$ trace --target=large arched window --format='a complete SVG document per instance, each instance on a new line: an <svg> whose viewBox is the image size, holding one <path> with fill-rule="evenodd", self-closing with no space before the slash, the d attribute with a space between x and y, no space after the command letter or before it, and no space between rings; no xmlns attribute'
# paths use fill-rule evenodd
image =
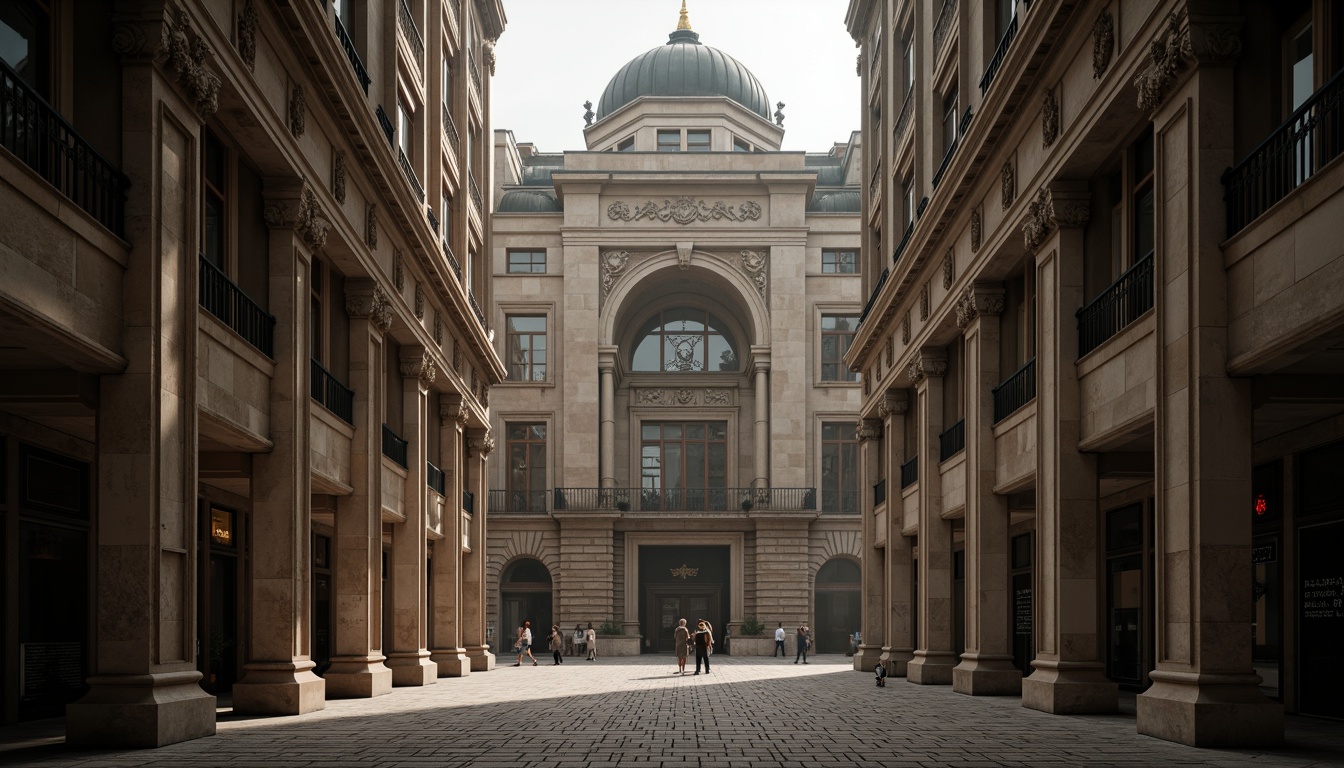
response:
<svg viewBox="0 0 1344 768"><path fill-rule="evenodd" d="M666 309L654 314L643 323L637 335L631 365L632 371L698 372L739 370L739 360L734 339L723 323L711 313L700 309L682 307Z"/></svg>

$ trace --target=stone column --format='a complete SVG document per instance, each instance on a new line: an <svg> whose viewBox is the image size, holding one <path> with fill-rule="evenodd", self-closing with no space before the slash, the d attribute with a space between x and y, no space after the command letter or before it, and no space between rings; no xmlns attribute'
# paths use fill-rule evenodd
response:
<svg viewBox="0 0 1344 768"><path fill-rule="evenodd" d="M755 477L753 481L753 488L769 488L770 449L769 444L769 373L770 363L768 351L752 350L755 363L753 374L755 384L754 391L754 463Z"/></svg>
<svg viewBox="0 0 1344 768"><path fill-rule="evenodd" d="M917 647L907 667L907 680L919 684L947 685L952 682L952 670L958 661L953 649L953 562L951 522L942 518L942 490L939 466L940 437L943 430L943 378L948 365L942 349L933 348L922 349L910 368L910 377L916 388L918 399L917 418L919 439L919 521L918 542L919 614Z"/></svg>
<svg viewBox="0 0 1344 768"><path fill-rule="evenodd" d="M908 663L913 657L915 642L913 631L914 602L912 570L913 560L913 539L903 533L906 527L904 505L900 484L900 469L905 460L905 440L908 424L909 392L904 390L889 392L884 401L886 412L886 451L883 460L887 463L886 474L888 481L888 509L886 537L885 579L887 599L884 608L884 634L881 659L887 664L889 676L906 676Z"/></svg>
<svg viewBox="0 0 1344 768"><path fill-rule="evenodd" d="M862 518L861 525L862 558L861 563L861 592L862 596L861 629L863 640L853 657L853 668L858 671L873 671L881 653L883 632L883 607L886 602L884 584L885 550L878 546L877 523L873 489L878 479L883 450L882 423L881 419L862 419L856 436L860 442L861 464L862 470L860 484Z"/></svg>
<svg viewBox="0 0 1344 768"><path fill-rule="evenodd" d="M1059 181L1040 191L1030 205L1024 231L1027 250L1037 252L1038 321L1037 326L1037 504L1035 586L1035 671L1022 682L1023 706L1057 714L1114 712L1118 702L1118 687L1105 676L1098 602L1100 592L1098 483L1095 456L1078 451L1081 416L1080 392L1076 367L1078 340L1076 312L1083 304L1084 229L1089 217L1087 183Z"/></svg>
<svg viewBox="0 0 1344 768"><path fill-rule="evenodd" d="M1009 615L1009 515L1005 498L993 492L996 481L993 388L999 384L1000 320L1004 307L1002 285L977 283L969 287L957 303L957 320L965 335L967 409L965 417L966 453L965 462L966 647L959 665L954 669L953 690L974 695L1019 695L1022 675L1013 665Z"/></svg>
<svg viewBox="0 0 1344 768"><path fill-rule="evenodd" d="M391 324L392 310L382 289L372 279L346 281L346 308L350 317L349 340L349 385L354 392L353 415L354 436L350 453L352 494L337 497L335 518L334 609L336 613L332 662L324 676L327 695L332 698L371 697L391 692L392 672L385 666L382 648L381 432L384 386L384 335Z"/></svg>
<svg viewBox="0 0 1344 768"><path fill-rule="evenodd" d="M436 664L440 677L460 677L471 673L470 662L463 643L462 608L463 548L464 534L468 534L461 507L463 478L462 473L464 427L468 417L468 411L461 395L444 393L440 406L439 423L440 464L445 474L445 498L444 540L436 544L433 572L433 610L430 618L434 639L431 650L431 660Z"/></svg>
<svg viewBox="0 0 1344 768"><path fill-rule="evenodd" d="M1156 194L1159 226L1154 266L1157 331L1156 484L1156 669L1149 674L1154 684L1136 699L1138 733L1203 747L1278 745L1283 739L1283 707L1262 695L1251 661L1251 515L1244 511L1251 491L1253 429L1250 379L1229 377L1226 371L1228 288L1220 243L1226 235L1219 170L1234 164L1232 137L1225 127L1233 123L1233 70L1241 19L1222 15L1236 5L1191 1L1188 14L1172 24L1163 37L1192 50L1197 70L1162 103L1166 76L1156 67L1140 77L1141 108L1154 110Z"/></svg>
<svg viewBox="0 0 1344 768"><path fill-rule="evenodd" d="M196 420L197 256L198 168L199 125L216 110L214 100L192 103L189 94L175 89L173 61L155 66L156 45L165 32L190 33L159 14L158 18L116 17L112 42L122 61L122 168L132 181L124 217L130 249L123 279L122 340L127 366L123 373L100 376L95 473L97 513L90 540L95 557L93 587L95 650L86 695L66 708L66 739L71 746L154 747L215 734L215 698L201 690L196 666L197 478ZM189 75L200 75L199 84L219 81L198 63L183 59Z"/></svg>
<svg viewBox="0 0 1344 768"><path fill-rule="evenodd" d="M604 488L612 488L616 486L615 473L615 394L614 373L618 348L613 346L599 346L598 351L598 360L600 375L601 420L600 439L600 486Z"/></svg>
<svg viewBox="0 0 1344 768"><path fill-rule="evenodd" d="M464 523L468 531L468 550L463 555L462 619L463 637L471 671L489 671L494 669L495 658L486 640L486 607L487 517L485 484L486 480L485 461L496 445L488 429L473 428L466 431L465 489L474 495L474 511Z"/></svg>
<svg viewBox="0 0 1344 768"><path fill-rule="evenodd" d="M389 566L392 606L391 647L387 654L387 666L393 671L393 686L421 686L437 682L438 668L429 658L427 630L428 555L426 533L429 503L427 482L428 392L437 372L431 355L422 347L407 345L400 348L399 366L403 384L403 418L401 433L407 444L407 472L403 505L405 520L392 526L392 542Z"/></svg>

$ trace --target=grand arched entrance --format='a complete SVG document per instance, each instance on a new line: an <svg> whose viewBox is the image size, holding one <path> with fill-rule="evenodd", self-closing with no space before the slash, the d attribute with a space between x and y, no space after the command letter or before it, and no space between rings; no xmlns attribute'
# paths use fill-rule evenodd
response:
<svg viewBox="0 0 1344 768"><path fill-rule="evenodd" d="M861 612L860 571L858 564L851 560L843 558L833 558L823 565L817 575L815 587L815 616L814 639L817 653L844 653L850 648L850 634L860 629Z"/></svg>
<svg viewBox="0 0 1344 768"><path fill-rule="evenodd" d="M552 591L552 580L549 571L543 563L533 558L520 558L507 566L502 575L500 586L500 635L502 654L513 644L516 630L524 620L531 621L535 644L542 648L541 641L549 632L553 622Z"/></svg>

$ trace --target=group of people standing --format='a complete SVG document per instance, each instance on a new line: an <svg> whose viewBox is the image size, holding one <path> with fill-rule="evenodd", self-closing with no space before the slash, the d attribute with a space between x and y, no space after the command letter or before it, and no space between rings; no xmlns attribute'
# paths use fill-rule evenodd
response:
<svg viewBox="0 0 1344 768"><path fill-rule="evenodd" d="M577 623L572 636L572 648L579 654L586 654L587 660L591 661L595 660L597 650L596 631L590 622L585 629ZM521 666L524 656L531 660L534 667L539 663L532 653L533 635L530 621L525 620L518 629L516 642L514 650L517 654L517 662L512 666ZM549 648L553 655L553 665L563 664L566 636L558 625L553 625L547 639Z"/></svg>
<svg viewBox="0 0 1344 768"><path fill-rule="evenodd" d="M694 633L687 627L687 620L682 618L674 631L674 639L678 665L678 675L686 674L685 668L690 648L695 647L696 665L695 675L699 676L702 662L705 674L710 674L710 657L713 651L714 640L712 626L703 619L698 619Z"/></svg>
<svg viewBox="0 0 1344 768"><path fill-rule="evenodd" d="M805 625L800 625L796 631L796 644L797 650L794 663L798 664L800 659L803 664L808 664L807 657L812 645L812 630ZM775 632L775 650L771 657L786 657L785 644L787 634L780 622Z"/></svg>

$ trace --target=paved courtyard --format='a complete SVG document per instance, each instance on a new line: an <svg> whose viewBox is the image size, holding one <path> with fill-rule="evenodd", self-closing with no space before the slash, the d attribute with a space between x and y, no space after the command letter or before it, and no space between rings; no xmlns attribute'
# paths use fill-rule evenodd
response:
<svg viewBox="0 0 1344 768"><path fill-rule="evenodd" d="M875 688L870 675L853 672L845 656L821 656L805 667L788 661L715 656L712 675L675 677L672 658L568 660L564 665L514 668L507 663L496 670L417 689L403 688L373 700L330 701L324 711L298 717L245 719L222 709L217 736L153 750L92 752L66 749L55 722L0 730L0 766L217 766L283 768L291 766L529 766L592 768L611 766L1015 766L1057 765L1304 766L1344 765L1344 724L1289 717L1288 745L1272 752L1195 749L1136 735L1132 713L1112 716L1060 717L1023 709L1018 698L973 698L953 693L948 687L922 687L893 678L885 689Z"/></svg>

